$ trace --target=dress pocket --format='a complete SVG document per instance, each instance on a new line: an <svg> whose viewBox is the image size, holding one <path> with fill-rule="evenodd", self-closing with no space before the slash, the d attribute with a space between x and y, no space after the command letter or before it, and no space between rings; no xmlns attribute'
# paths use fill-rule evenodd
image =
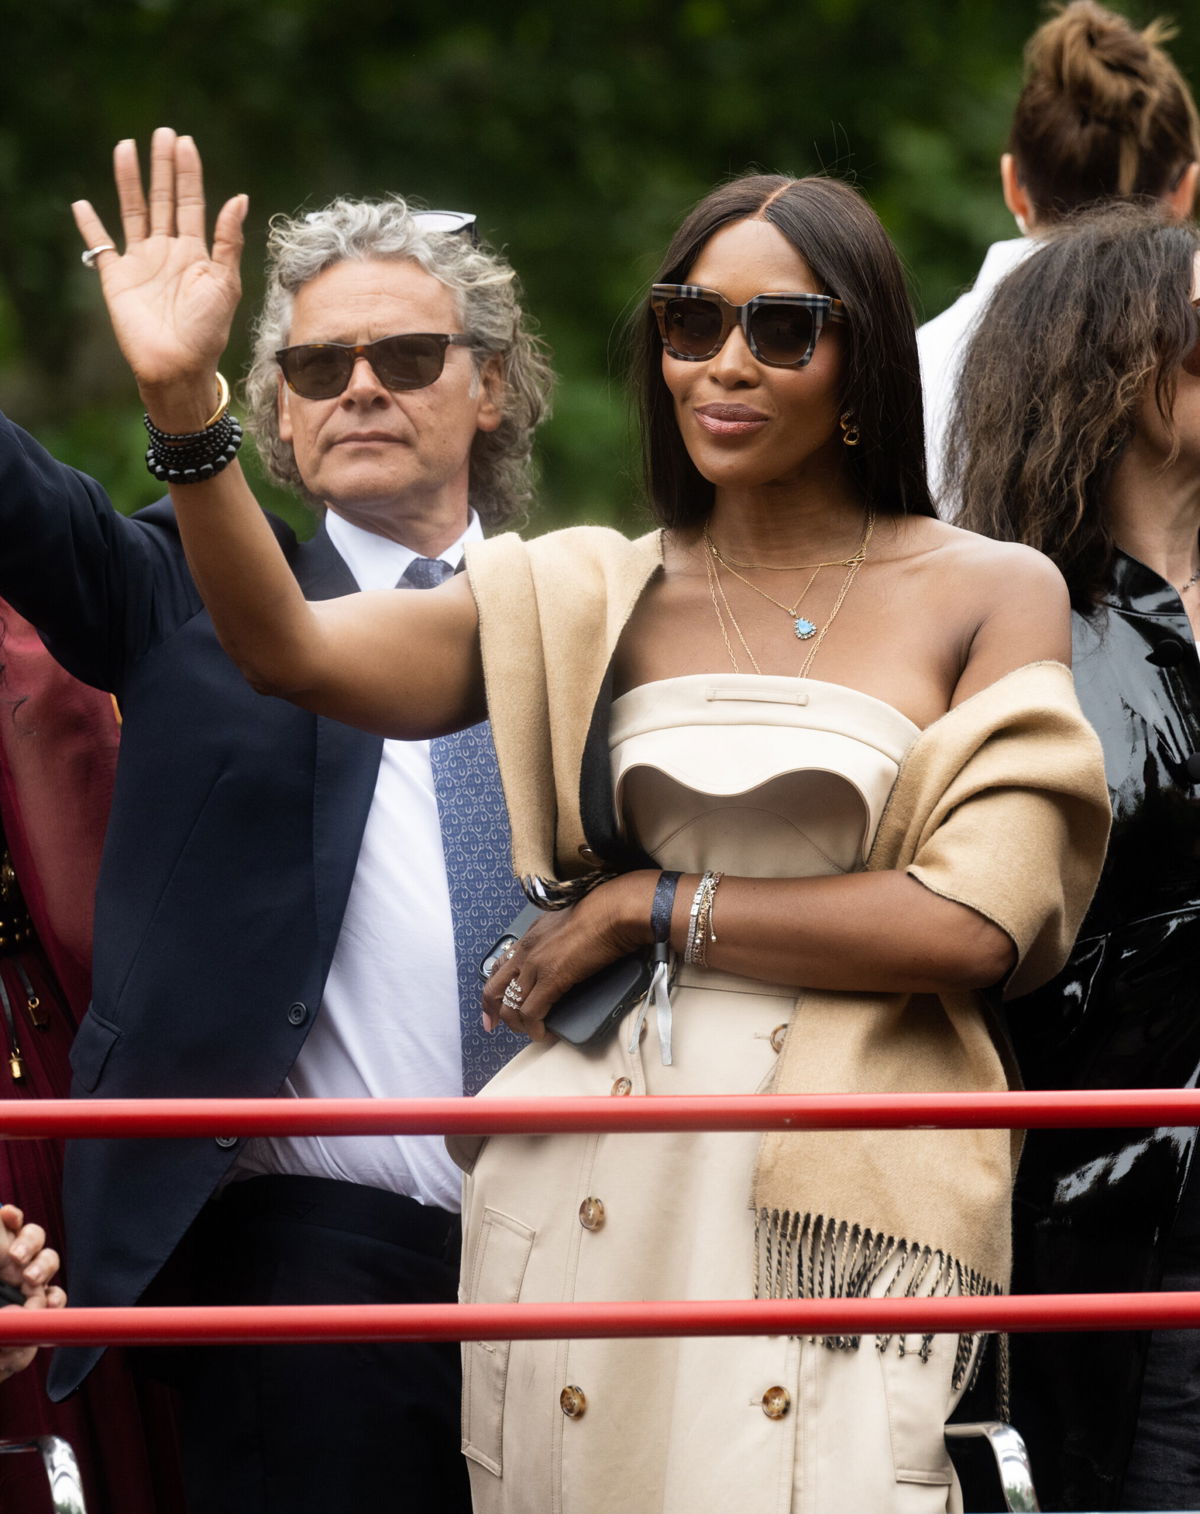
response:
<svg viewBox="0 0 1200 1514"><path fill-rule="evenodd" d="M462 1448L464 1455L498 1476L502 1473L503 1460L502 1449L505 1394L511 1342L503 1341L463 1342L463 1413ZM507 1215L485 1207L472 1260L466 1301L484 1303L518 1303L522 1284L536 1232Z"/></svg>
<svg viewBox="0 0 1200 1514"><path fill-rule="evenodd" d="M913 1349L901 1357L894 1338L880 1355L896 1481L909 1489L899 1500L898 1508L907 1511L944 1510L948 1488L955 1478L944 1440L944 1425L958 1395L950 1387L958 1336L934 1336L928 1360L921 1360L918 1340L912 1340ZM862 1350L874 1343L864 1341Z"/></svg>

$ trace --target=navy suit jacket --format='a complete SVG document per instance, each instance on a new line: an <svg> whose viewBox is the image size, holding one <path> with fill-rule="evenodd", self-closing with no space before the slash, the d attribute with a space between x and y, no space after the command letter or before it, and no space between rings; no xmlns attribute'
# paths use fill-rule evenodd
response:
<svg viewBox="0 0 1200 1514"><path fill-rule="evenodd" d="M115 511L97 482L56 462L25 433L0 416L0 593L37 627L55 657L78 678L116 694L123 718L120 760L97 894L92 1005L75 1038L73 1094L86 1097L265 1096L277 1094L313 1022L335 947L380 764L382 740L253 691L223 652L187 567L169 500L127 519ZM71 1299L77 1305L129 1305L138 1299L169 1257L236 1154L236 1142L196 1140L80 1140L68 1145L65 1192ZM274 519L272 527L307 598L322 599L355 591L357 584L322 528L307 544ZM100 1353L96 1348L57 1350L50 1387L57 1399L77 1385Z"/></svg>

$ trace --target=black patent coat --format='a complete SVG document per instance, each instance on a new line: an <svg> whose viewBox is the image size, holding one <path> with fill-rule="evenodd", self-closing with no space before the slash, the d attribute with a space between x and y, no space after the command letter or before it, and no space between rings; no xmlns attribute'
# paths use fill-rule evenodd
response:
<svg viewBox="0 0 1200 1514"><path fill-rule="evenodd" d="M1177 590L1141 563L1118 552L1109 589L1093 617L1074 616L1074 671L1081 705L1101 737L1114 816L1110 847L1096 896L1065 971L1044 989L1010 1006L1012 1032L1025 1082L1033 1088L1186 1087L1200 1080L1200 865L1200 660ZM1029 1132L1016 1185L1014 1292L1138 1291L1156 1289L1191 1166L1197 1132L1189 1128ZM1148 1337L1142 1332L1014 1336L1012 1419L1029 1443L1041 1506L1056 1509L1120 1509L1122 1479L1133 1436Z"/></svg>

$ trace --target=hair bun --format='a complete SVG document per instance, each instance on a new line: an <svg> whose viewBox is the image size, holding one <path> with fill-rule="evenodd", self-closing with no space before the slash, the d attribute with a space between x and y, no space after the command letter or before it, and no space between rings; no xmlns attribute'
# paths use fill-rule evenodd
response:
<svg viewBox="0 0 1200 1514"><path fill-rule="evenodd" d="M1014 118L1010 147L1038 213L1052 219L1098 199L1164 196L1188 162L1200 156L1200 130L1190 92L1162 44L1175 33L1167 23L1156 21L1140 31L1124 17L1091 0L1071 0L1034 33L1025 49L1026 80Z"/></svg>
<svg viewBox="0 0 1200 1514"><path fill-rule="evenodd" d="M1170 34L1169 29L1156 22L1141 33L1125 18L1103 8L1093 0L1074 0L1033 35L1026 53L1027 72L1031 83L1039 75L1046 85L1068 97L1078 111L1081 126L1097 125L1136 136L1140 134L1147 116L1156 107L1166 81L1158 44Z"/></svg>

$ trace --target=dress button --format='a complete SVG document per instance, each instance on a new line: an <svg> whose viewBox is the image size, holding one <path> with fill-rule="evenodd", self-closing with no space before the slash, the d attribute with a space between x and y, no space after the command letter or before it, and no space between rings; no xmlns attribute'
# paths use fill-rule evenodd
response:
<svg viewBox="0 0 1200 1514"><path fill-rule="evenodd" d="M776 1420L782 1419L788 1413L791 1403L790 1394L783 1386L773 1386L764 1392L762 1399L762 1408L764 1413L769 1419Z"/></svg>
<svg viewBox="0 0 1200 1514"><path fill-rule="evenodd" d="M239 1138L235 1136L221 1136L215 1138L215 1143L219 1148L228 1149L236 1146Z"/></svg>
<svg viewBox="0 0 1200 1514"><path fill-rule="evenodd" d="M1159 641L1147 655L1146 660L1153 665L1161 667L1174 667L1180 665L1188 655L1188 649L1183 641L1176 637L1168 636Z"/></svg>
<svg viewBox="0 0 1200 1514"><path fill-rule="evenodd" d="M632 1090L632 1081L627 1077L622 1076L613 1081L610 1092L614 1096L622 1096L629 1095Z"/></svg>
<svg viewBox="0 0 1200 1514"><path fill-rule="evenodd" d="M308 1017L308 1007L302 1002L296 1002L290 1005L287 1014L288 1020L291 1025L298 1027L304 1024Z"/></svg>
<svg viewBox="0 0 1200 1514"><path fill-rule="evenodd" d="M597 1231L604 1227L606 1216L604 1202L594 1197L586 1197L579 1207L579 1217L581 1225L588 1231Z"/></svg>
<svg viewBox="0 0 1200 1514"><path fill-rule="evenodd" d="M560 1407L564 1415L572 1420L582 1418L586 1411L587 1401L583 1390L576 1386L566 1386L560 1394Z"/></svg>
<svg viewBox="0 0 1200 1514"><path fill-rule="evenodd" d="M579 846L578 851L578 855L584 860L591 863L599 863L600 859L598 854L590 845L584 844Z"/></svg>
<svg viewBox="0 0 1200 1514"><path fill-rule="evenodd" d="M778 1053L782 1051L788 1027L787 1023L782 1023L774 1028L770 1036L770 1044L774 1052Z"/></svg>

